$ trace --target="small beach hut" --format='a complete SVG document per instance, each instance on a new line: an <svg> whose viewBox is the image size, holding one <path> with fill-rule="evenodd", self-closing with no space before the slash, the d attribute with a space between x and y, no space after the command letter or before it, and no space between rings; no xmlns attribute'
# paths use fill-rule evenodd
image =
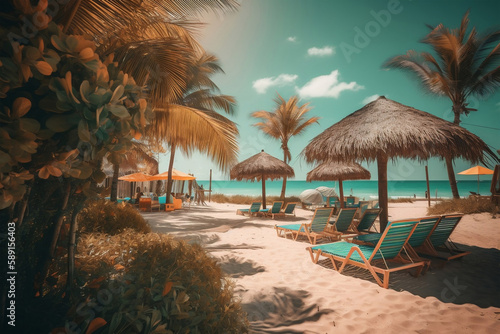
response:
<svg viewBox="0 0 500 334"><path fill-rule="evenodd" d="M338 122L310 141L303 152L307 162L324 162L333 159L347 161L361 160L372 161L377 161L378 173L379 203L381 210L380 218L381 230L385 229L388 219L387 164L389 159L405 158L421 160L425 160L433 156L456 158L462 158L471 162L487 164L490 158L496 161L495 153L477 136L459 126L428 113L386 98L382 96Z"/></svg>
<svg viewBox="0 0 500 334"><path fill-rule="evenodd" d="M371 175L369 171L364 168L356 162L346 162L328 161L319 165L308 173L307 172L306 182L317 181L330 181L334 180L339 181L339 185L340 205L342 209L344 207L343 180L349 180L370 179Z"/></svg>
<svg viewBox="0 0 500 334"><path fill-rule="evenodd" d="M262 181L262 201L263 209L266 209L266 204L265 183L266 179L274 180L283 178L284 177L294 177L294 171L288 164L266 153L262 150L261 152L235 165L230 171L230 178L240 181L244 179L252 181Z"/></svg>

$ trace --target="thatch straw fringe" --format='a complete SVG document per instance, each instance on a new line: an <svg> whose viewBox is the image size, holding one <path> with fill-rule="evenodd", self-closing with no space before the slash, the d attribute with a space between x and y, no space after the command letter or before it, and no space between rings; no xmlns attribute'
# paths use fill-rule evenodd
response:
<svg viewBox="0 0 500 334"><path fill-rule="evenodd" d="M425 160L433 156L458 158L462 158L475 163L489 164L490 160L497 160L495 153L477 136L457 125L430 114L385 98L380 97L335 124L313 139L302 152L308 162L318 161L322 162L330 159L350 161L363 159L369 161L377 160L377 155L382 154L392 159L400 157L421 160Z"/></svg>
<svg viewBox="0 0 500 334"><path fill-rule="evenodd" d="M262 151L259 153L239 163L232 168L230 172L230 179L242 180L244 179L252 181L260 181L263 174L265 179L275 180L285 177L294 177L294 171L289 165L278 159Z"/></svg>
<svg viewBox="0 0 500 334"><path fill-rule="evenodd" d="M353 162L349 163L329 161L318 166L312 170L307 174L306 181L310 182L313 181L320 181L343 180L348 180L371 179L371 173L367 170L357 163Z"/></svg>

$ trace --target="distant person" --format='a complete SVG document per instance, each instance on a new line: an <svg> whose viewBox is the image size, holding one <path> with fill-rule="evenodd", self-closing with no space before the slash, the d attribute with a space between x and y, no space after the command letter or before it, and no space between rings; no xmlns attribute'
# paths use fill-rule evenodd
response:
<svg viewBox="0 0 500 334"><path fill-rule="evenodd" d="M135 197L134 195L136 204L139 203L141 197L144 195L140 188L141 187L137 187Z"/></svg>
<svg viewBox="0 0 500 334"><path fill-rule="evenodd" d="M425 193L425 197L427 200L428 196L428 192L426 189Z"/></svg>

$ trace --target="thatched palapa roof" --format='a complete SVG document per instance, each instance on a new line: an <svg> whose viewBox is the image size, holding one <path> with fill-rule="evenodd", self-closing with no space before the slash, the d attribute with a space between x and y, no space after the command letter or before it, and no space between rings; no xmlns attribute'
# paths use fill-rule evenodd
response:
<svg viewBox="0 0 500 334"><path fill-rule="evenodd" d="M242 180L244 179L254 181L260 181L262 178L271 180L278 179L285 177L294 177L294 171L289 165L278 159L266 153L263 151L239 163L232 168L230 172L230 179Z"/></svg>
<svg viewBox="0 0 500 334"><path fill-rule="evenodd" d="M480 162L486 165L490 157L496 160L495 153L477 136L459 126L428 113L399 103L381 96L376 100L366 105L335 124L313 139L304 149L303 154L308 162L319 161L324 161L332 158L346 160L362 160L372 161L376 160L378 154L382 154L390 158L398 157L425 160L433 156L463 158L474 163Z"/></svg>
<svg viewBox="0 0 500 334"><path fill-rule="evenodd" d="M355 162L348 163L332 161L328 161L321 164L312 170L307 174L306 181L310 182L315 181L348 180L370 179L371 175L369 171L364 168L359 164Z"/></svg>

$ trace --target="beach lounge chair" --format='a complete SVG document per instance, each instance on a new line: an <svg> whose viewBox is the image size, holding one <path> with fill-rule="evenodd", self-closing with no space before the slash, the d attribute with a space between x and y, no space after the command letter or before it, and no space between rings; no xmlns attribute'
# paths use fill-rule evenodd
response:
<svg viewBox="0 0 500 334"><path fill-rule="evenodd" d="M353 223L354 217L358 209L356 208L344 208L340 210L339 214L334 222L331 222L332 226L325 230L325 234L336 239L351 238L355 236L353 227Z"/></svg>
<svg viewBox="0 0 500 334"><path fill-rule="evenodd" d="M421 261L413 262L400 256L403 247L410 237L416 227L418 221L396 221L390 223L375 246L361 245L354 244L343 241L315 246L307 248L314 263L318 262L320 256L324 256L330 259L335 269L341 274L346 265L353 265L368 270L380 286L388 289L390 273L401 270L416 268L415 276L418 276L424 267L425 263ZM379 274L383 275L383 279L379 278ZM336 261L340 262L340 268L337 264Z"/></svg>
<svg viewBox="0 0 500 334"><path fill-rule="evenodd" d="M236 214L243 215L248 214L249 216L256 215L258 214L261 206L261 202L253 202L250 207L249 209L238 209L236 212Z"/></svg>
<svg viewBox="0 0 500 334"><path fill-rule="evenodd" d="M381 209L365 209L365 210L362 216L357 225L353 223L353 231L358 234L363 234L370 233L370 229L374 226L374 223L381 211Z"/></svg>
<svg viewBox="0 0 500 334"><path fill-rule="evenodd" d="M427 217L419 219L417 226L412 234L405 247L406 252L411 259L415 261L422 261L427 265L423 273L430 267L430 260L426 259L422 259L415 250L415 248L421 247L425 241L438 225L440 221L441 217L439 216L432 217ZM359 235L353 239L353 243L369 244L373 245L377 244L383 233L375 233L371 234Z"/></svg>
<svg viewBox="0 0 500 334"><path fill-rule="evenodd" d="M275 225L277 232L278 236L284 236L286 239L288 234L291 234L293 239L297 240L298 236L302 235L306 236L311 244L316 244L317 238L321 238L327 236L323 233L327 226L328 226L333 210L334 209L328 208L319 208L315 210L315 212L310 223L296 224L279 225Z"/></svg>
<svg viewBox="0 0 500 334"><path fill-rule="evenodd" d="M278 217L282 217L291 216L291 215L295 216L295 209L297 205L297 203L295 202L290 202L292 203L287 203L287 204L284 209L278 213L273 213L272 216L273 219Z"/></svg>
<svg viewBox="0 0 500 334"><path fill-rule="evenodd" d="M457 258L470 254L470 252L461 250L451 241L450 236L464 215L458 214L460 215L446 215L442 216L435 228L422 245L418 247L415 247L415 252L447 260L451 260Z"/></svg>
<svg viewBox="0 0 500 334"><path fill-rule="evenodd" d="M147 197L149 198L140 198L139 201L139 210L142 211L147 211L152 212L152 202L151 198Z"/></svg>
<svg viewBox="0 0 500 334"><path fill-rule="evenodd" d="M274 201L270 209L263 209L259 210L259 213L261 213L265 215L266 216L271 216L274 220L274 215L280 213L284 202L282 201Z"/></svg>
<svg viewBox="0 0 500 334"><path fill-rule="evenodd" d="M330 196L328 197L327 198L327 206L330 207L337 207L335 206L339 205L339 197L337 196Z"/></svg>

